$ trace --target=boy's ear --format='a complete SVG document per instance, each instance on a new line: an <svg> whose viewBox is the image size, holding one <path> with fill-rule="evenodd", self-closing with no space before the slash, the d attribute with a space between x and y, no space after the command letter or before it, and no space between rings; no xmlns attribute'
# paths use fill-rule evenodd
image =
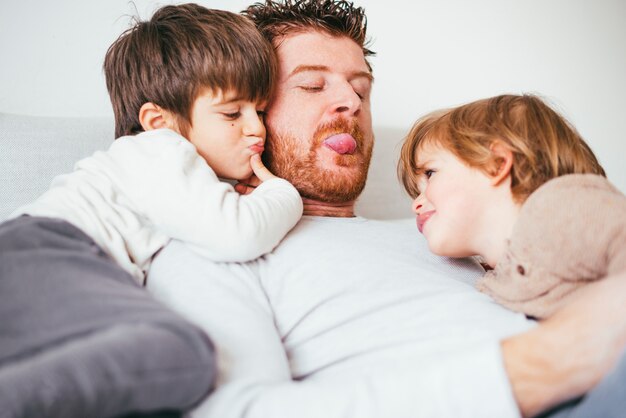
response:
<svg viewBox="0 0 626 418"><path fill-rule="evenodd" d="M494 187L498 185L510 175L513 162L513 153L510 148L506 146L500 141L496 140L491 144L490 149L493 155L494 166L492 170L491 183Z"/></svg>
<svg viewBox="0 0 626 418"><path fill-rule="evenodd" d="M174 129L175 124L171 113L163 109L159 106L151 102L148 102L143 104L139 111L139 121L144 131L147 131L156 129L167 128Z"/></svg>

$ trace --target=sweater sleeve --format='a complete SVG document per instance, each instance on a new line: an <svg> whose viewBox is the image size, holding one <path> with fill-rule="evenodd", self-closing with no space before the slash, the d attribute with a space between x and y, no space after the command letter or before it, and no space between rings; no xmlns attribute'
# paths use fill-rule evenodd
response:
<svg viewBox="0 0 626 418"><path fill-rule="evenodd" d="M220 181L212 169L197 153L194 146L173 132L165 130L147 132L140 138L134 137L125 147L126 155L118 157L127 161L126 167L132 164L132 173L119 180L120 186L137 211L143 215L152 226L172 238L184 241L194 250L215 261L230 261L239 262L251 260L271 251L297 222L302 215L302 201L296 189L288 182L282 179L274 179L264 182L251 194L244 196L238 194L230 184Z"/></svg>
<svg viewBox="0 0 626 418"><path fill-rule="evenodd" d="M544 280L547 274L569 282L596 280L616 271L611 269L615 262L620 262L619 258L611 257L611 253L615 247L623 246L626 226L626 198L603 177L589 174L561 176L546 183L531 195L521 209L518 223L513 232L510 248L515 258L511 268L517 270L520 264L523 268L523 280Z"/></svg>
<svg viewBox="0 0 626 418"><path fill-rule="evenodd" d="M493 271L488 272L477 284L478 288L491 296L499 303L513 310L522 312L537 318L547 318L568 302L578 289L590 282L626 270L626 198L603 177L589 174L577 174L558 177L544 184L529 197L522 207L506 252Z"/></svg>

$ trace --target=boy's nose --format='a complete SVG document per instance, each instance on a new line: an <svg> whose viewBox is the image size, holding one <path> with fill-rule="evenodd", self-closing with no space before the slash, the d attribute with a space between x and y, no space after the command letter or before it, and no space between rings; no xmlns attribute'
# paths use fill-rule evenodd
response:
<svg viewBox="0 0 626 418"><path fill-rule="evenodd" d="M263 122L261 117L255 114L254 116L247 118L243 131L244 135L249 136L253 136L265 138L265 126Z"/></svg>

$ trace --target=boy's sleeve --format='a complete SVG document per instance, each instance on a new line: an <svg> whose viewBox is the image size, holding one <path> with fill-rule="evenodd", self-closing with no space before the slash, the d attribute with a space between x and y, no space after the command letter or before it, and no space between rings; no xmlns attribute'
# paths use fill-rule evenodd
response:
<svg viewBox="0 0 626 418"><path fill-rule="evenodd" d="M251 260L271 251L298 221L302 214L302 201L296 189L287 181L279 178L265 181L250 195L239 195L230 184L220 181L204 159L198 155L193 145L171 131L155 133L148 139L136 140L134 152L127 152L125 158L133 157L133 171L122 184L134 207L158 229L171 238L182 240L196 251L215 261L241 262Z"/></svg>
<svg viewBox="0 0 626 418"><path fill-rule="evenodd" d="M287 233L295 226L302 214L302 200L296 189L284 179L276 178L261 183L251 194L243 196L238 194L231 185L223 183L226 187L221 190L213 190L213 196L210 200L198 203L206 208L199 216L198 229L192 228L186 231L186 238L182 236L173 236L184 241L195 251L213 260L242 262L254 259L273 250Z"/></svg>

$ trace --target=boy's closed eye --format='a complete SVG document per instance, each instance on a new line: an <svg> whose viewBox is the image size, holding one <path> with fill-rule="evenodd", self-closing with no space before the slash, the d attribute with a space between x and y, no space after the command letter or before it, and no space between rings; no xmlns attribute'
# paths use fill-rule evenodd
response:
<svg viewBox="0 0 626 418"><path fill-rule="evenodd" d="M240 117L241 115L240 109L235 111L233 111L221 112L221 113L226 119L230 120L234 120Z"/></svg>

